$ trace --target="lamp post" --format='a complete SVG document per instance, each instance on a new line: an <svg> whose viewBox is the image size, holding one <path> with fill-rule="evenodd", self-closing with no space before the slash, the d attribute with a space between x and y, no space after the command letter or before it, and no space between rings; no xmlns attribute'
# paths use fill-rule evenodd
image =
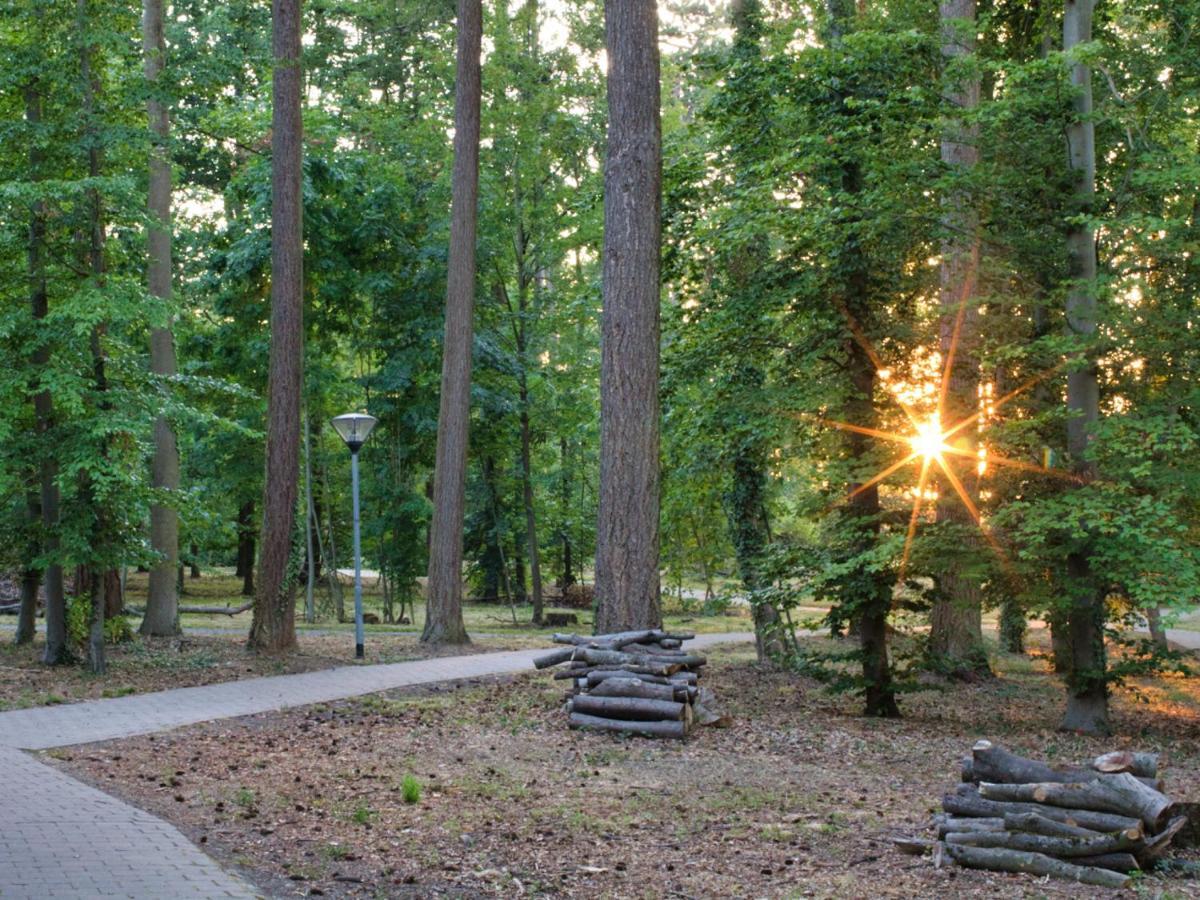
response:
<svg viewBox="0 0 1200 900"><path fill-rule="evenodd" d="M370 415L358 413L351 413L338 416L332 419L331 424L346 444L351 453L352 492L353 512L354 578L354 593L356 658L364 658L364 634L362 600L359 495L358 453L378 420Z"/></svg>

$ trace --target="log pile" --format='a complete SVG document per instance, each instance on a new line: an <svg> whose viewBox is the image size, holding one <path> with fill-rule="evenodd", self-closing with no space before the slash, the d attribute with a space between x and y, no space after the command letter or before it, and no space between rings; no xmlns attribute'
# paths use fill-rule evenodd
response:
<svg viewBox="0 0 1200 900"><path fill-rule="evenodd" d="M712 693L697 684L706 657L684 651L682 643L695 637L692 633L674 633L656 629L590 636L554 634L553 641L567 646L534 659L536 669L564 666L553 678L572 682L566 705L570 728L611 731L675 739L685 738L694 724L710 724L721 718L712 712Z"/></svg>
<svg viewBox="0 0 1200 900"><path fill-rule="evenodd" d="M1118 888L1129 886L1136 872L1160 867L1170 842L1188 822L1164 791L1156 753L1108 752L1082 767L1055 767L1014 754L982 739L962 762L962 783L943 797L943 813L935 817L936 839L897 838L896 847L908 853L932 852L936 866L948 860L964 867L1004 872L1020 872L1067 879L1084 884Z"/></svg>

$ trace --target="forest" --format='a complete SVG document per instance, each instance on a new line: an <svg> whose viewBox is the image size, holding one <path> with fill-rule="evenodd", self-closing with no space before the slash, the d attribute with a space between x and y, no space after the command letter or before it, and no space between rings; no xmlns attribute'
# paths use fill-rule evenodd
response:
<svg viewBox="0 0 1200 900"><path fill-rule="evenodd" d="M1200 616L1200 0L274 0L12 1L0 7L0 765L0 895L277 896L904 896L1016 896L1030 874L1167 896L1200 865L1172 853L1200 846L1200 689L1194 683ZM72 869L59 848L86 845L91 855ZM1038 881L1038 896L1076 896L1069 887Z"/></svg>
<svg viewBox="0 0 1200 900"><path fill-rule="evenodd" d="M921 672L986 680L994 651L1021 652L1029 622L1048 626L1072 730L1106 731L1109 689L1131 675L1179 666L1160 629L1192 610L1200 587L1197 550L1196 291L1200 281L1200 5L1135 0L1012 2L625 3L630 45L607 45L602 4L528 1L456 4L375 0L257 3L147 0L145 10L98 0L10 4L0 22L2 116L0 526L22 643L44 611L44 662L103 664L103 649L129 632L176 634L184 569L234 568L254 606L250 646L276 653L294 644L295 616L343 618L335 570L351 565L349 455L328 419L358 409L379 421L362 450L362 566L381 574L385 623L418 613L428 642L464 642L463 597L538 623L569 594L595 604L597 631L655 625L667 610L752 609L761 657L861 693L868 715L898 716L901 694ZM805 628L852 636L832 655L806 650ZM145 609L126 610L125 583L148 570ZM310 574L325 591L297 612ZM1156 642L1129 631L1148 619Z"/></svg>

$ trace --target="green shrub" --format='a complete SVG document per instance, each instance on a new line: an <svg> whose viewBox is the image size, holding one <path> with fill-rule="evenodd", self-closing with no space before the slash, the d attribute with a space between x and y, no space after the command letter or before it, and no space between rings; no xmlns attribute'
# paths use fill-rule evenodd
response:
<svg viewBox="0 0 1200 900"><path fill-rule="evenodd" d="M402 783L402 796L405 803L412 804L419 802L421 794L421 788L420 784L415 777L410 774L405 776Z"/></svg>

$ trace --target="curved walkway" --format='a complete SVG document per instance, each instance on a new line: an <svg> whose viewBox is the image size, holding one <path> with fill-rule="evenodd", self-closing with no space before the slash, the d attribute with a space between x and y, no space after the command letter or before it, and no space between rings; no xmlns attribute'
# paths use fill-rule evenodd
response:
<svg viewBox="0 0 1200 900"><path fill-rule="evenodd" d="M45 765L24 752L163 731L189 724L279 710L424 683L527 671L542 649L481 654L369 666L349 666L322 671L254 679L89 702L0 713L0 896L3 900L59 898L123 897L154 900L174 898L252 898L260 895L242 879L225 871L170 824ZM750 633L699 634L688 649L753 640Z"/></svg>

